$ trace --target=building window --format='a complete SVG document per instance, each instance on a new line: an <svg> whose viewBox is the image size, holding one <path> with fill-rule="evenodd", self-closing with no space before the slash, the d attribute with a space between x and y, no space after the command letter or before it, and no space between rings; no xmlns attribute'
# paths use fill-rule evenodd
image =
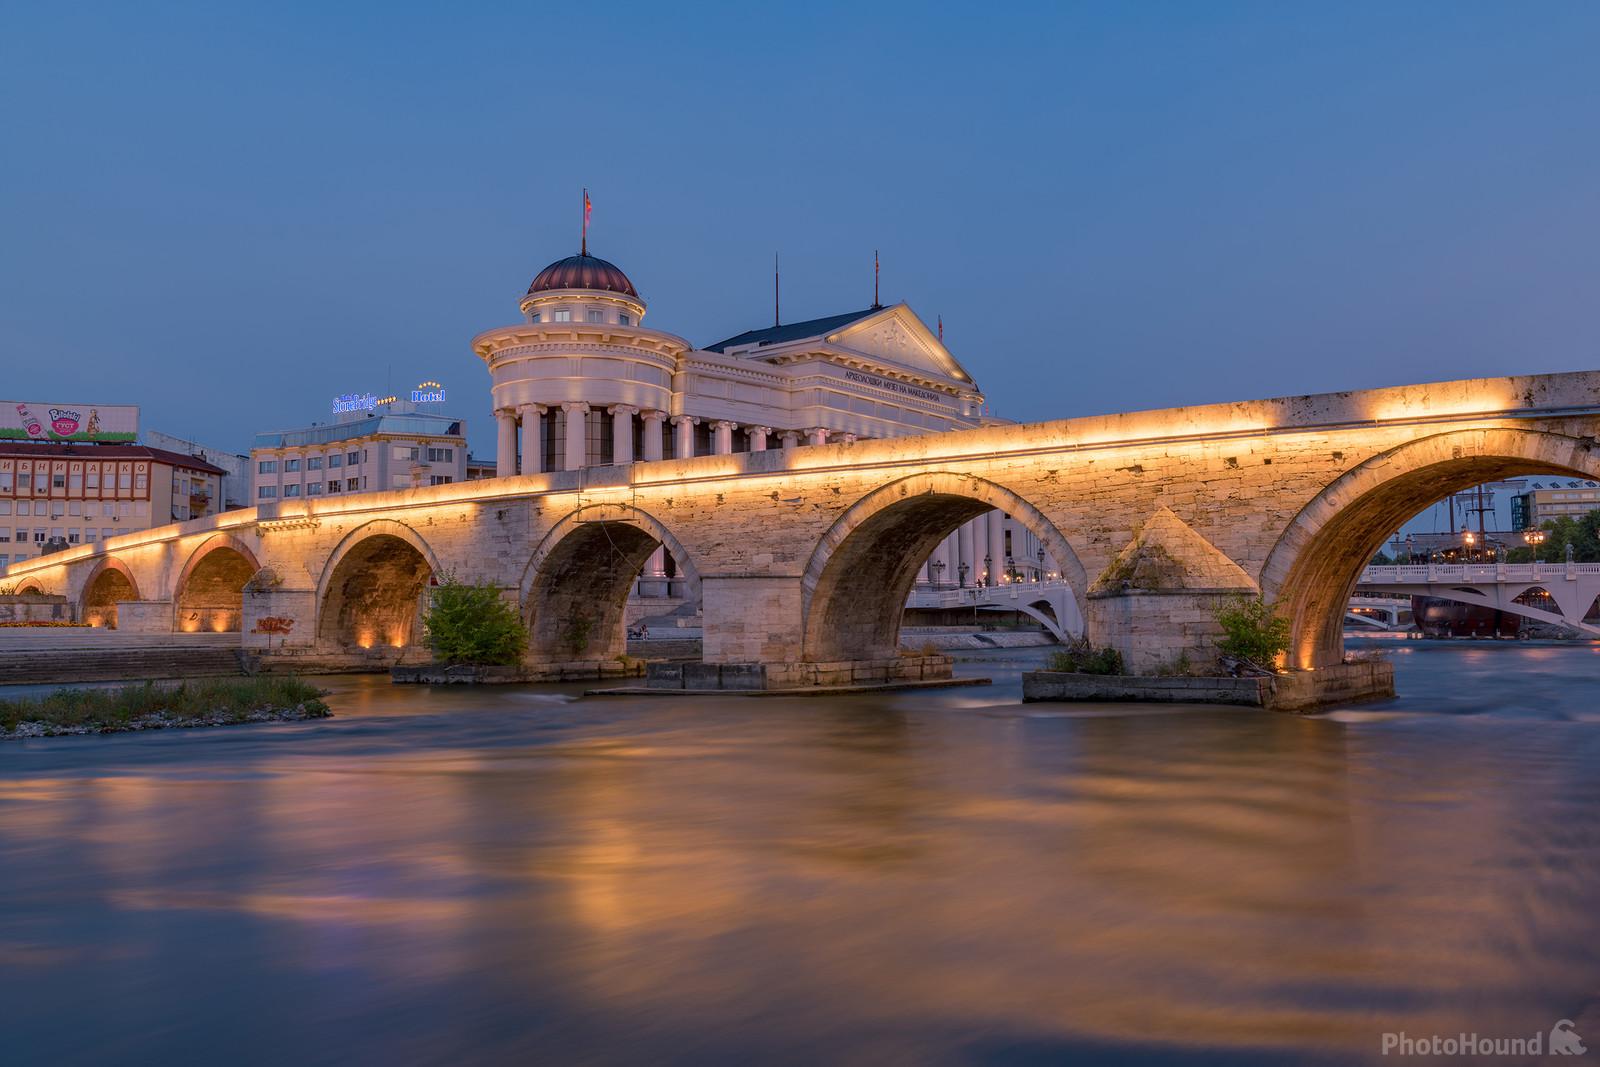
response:
<svg viewBox="0 0 1600 1067"><path fill-rule="evenodd" d="M258 463L258 473L266 474L267 473L276 473L278 468L277 460L263 460Z"/></svg>
<svg viewBox="0 0 1600 1067"><path fill-rule="evenodd" d="M272 499L276 498L278 494L278 490L276 486L260 486L258 489L258 499Z"/></svg>
<svg viewBox="0 0 1600 1067"><path fill-rule="evenodd" d="M454 462L453 448L429 448L427 452L428 463L450 463Z"/></svg>
<svg viewBox="0 0 1600 1067"><path fill-rule="evenodd" d="M94 528L86 528L84 531L84 541L91 544L96 542L97 538L97 530Z"/></svg>
<svg viewBox="0 0 1600 1067"><path fill-rule="evenodd" d="M542 319L542 315L538 311L531 314L530 323L536 324L540 323Z"/></svg>
<svg viewBox="0 0 1600 1067"><path fill-rule="evenodd" d="M570 322L572 314L570 310L563 309L553 312L552 321L557 322Z"/></svg>
<svg viewBox="0 0 1600 1067"><path fill-rule="evenodd" d="M329 494L335 494L340 492L342 484L340 480L334 479L327 482L327 490Z"/></svg>
<svg viewBox="0 0 1600 1067"><path fill-rule="evenodd" d="M625 314L619 314L618 319L619 324L623 326L627 326L631 325L631 319L629 315L624 313Z"/></svg>
<svg viewBox="0 0 1600 1067"><path fill-rule="evenodd" d="M58 489L64 489L66 485L65 473L58 473L53 475L52 480L52 487Z"/></svg>
<svg viewBox="0 0 1600 1067"><path fill-rule="evenodd" d="M301 490L301 486L297 484L291 484L283 487L284 497L299 497Z"/></svg>
<svg viewBox="0 0 1600 1067"><path fill-rule="evenodd" d="M348 465L353 466L358 465L362 460L362 451L352 451L347 454L346 458Z"/></svg>
<svg viewBox="0 0 1600 1067"><path fill-rule="evenodd" d="M344 462L344 455L335 453L337 454L330 454L327 458L327 465L330 469L334 469L342 467Z"/></svg>
<svg viewBox="0 0 1600 1067"><path fill-rule="evenodd" d="M285 459L283 468L285 472L296 472L301 470L301 461L297 457L296 459Z"/></svg>
<svg viewBox="0 0 1600 1067"><path fill-rule="evenodd" d="M419 458L419 451L416 447L400 446L394 446L392 453L392 458L396 460L407 460L414 461Z"/></svg>
<svg viewBox="0 0 1600 1067"><path fill-rule="evenodd" d="M323 469L323 459L319 456L309 457L306 461L306 470L318 470Z"/></svg>
<svg viewBox="0 0 1600 1067"><path fill-rule="evenodd" d="M67 539L69 544L76 544L80 543L80 533L76 528L68 531Z"/></svg>
<svg viewBox="0 0 1600 1067"><path fill-rule="evenodd" d="M306 484L306 495L322 495L323 483L319 482L315 482Z"/></svg>
<svg viewBox="0 0 1600 1067"><path fill-rule="evenodd" d="M448 475L434 475L430 477L430 485L452 484L454 478Z"/></svg>
<svg viewBox="0 0 1600 1067"><path fill-rule="evenodd" d="M27 490L32 488L32 476L30 472L22 471L17 474L17 488L20 490Z"/></svg>
<svg viewBox="0 0 1600 1067"><path fill-rule="evenodd" d="M596 309L590 309L587 314L587 320L591 323L599 323L603 322L603 311Z"/></svg>

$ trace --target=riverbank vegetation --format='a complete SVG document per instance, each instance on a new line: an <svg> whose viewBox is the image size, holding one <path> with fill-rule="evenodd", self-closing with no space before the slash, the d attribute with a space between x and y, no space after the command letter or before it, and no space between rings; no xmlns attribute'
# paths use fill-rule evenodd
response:
<svg viewBox="0 0 1600 1067"><path fill-rule="evenodd" d="M58 690L39 697L0 700L0 736L21 737L110 732L167 727L191 727L280 720L291 721L328 717L331 713L321 699L322 690L291 676L260 676L251 678L221 678L186 681L174 686L148 682L116 688Z"/></svg>
<svg viewBox="0 0 1600 1067"><path fill-rule="evenodd" d="M502 597L499 588L491 584L466 584L449 575L432 590L424 623L428 643L437 662L447 664L514 666L520 662L529 640L527 631L517 611Z"/></svg>

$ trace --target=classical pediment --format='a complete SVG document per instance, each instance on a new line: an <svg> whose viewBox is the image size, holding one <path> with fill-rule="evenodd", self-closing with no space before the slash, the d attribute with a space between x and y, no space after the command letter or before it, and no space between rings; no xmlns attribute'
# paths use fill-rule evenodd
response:
<svg viewBox="0 0 1600 1067"><path fill-rule="evenodd" d="M906 304L897 304L855 321L827 335L824 339L827 343L892 365L942 378L953 378L975 387L972 378L914 312Z"/></svg>

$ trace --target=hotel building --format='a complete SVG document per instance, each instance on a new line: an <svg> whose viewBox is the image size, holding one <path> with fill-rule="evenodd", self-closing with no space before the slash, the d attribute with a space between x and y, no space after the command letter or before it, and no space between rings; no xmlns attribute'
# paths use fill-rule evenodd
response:
<svg viewBox="0 0 1600 1067"><path fill-rule="evenodd" d="M394 401L366 410L345 413L335 422L295 430L256 434L250 456L252 503L452 483L467 479L467 444L463 420L416 410L414 403Z"/></svg>

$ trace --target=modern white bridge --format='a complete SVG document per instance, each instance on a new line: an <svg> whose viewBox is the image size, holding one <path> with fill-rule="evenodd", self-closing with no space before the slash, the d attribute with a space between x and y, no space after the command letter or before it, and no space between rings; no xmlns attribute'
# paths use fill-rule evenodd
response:
<svg viewBox="0 0 1600 1067"><path fill-rule="evenodd" d="M1038 620L1059 642L1082 636L1084 629L1083 618L1071 587L1066 581L1060 579L1031 582L1003 583L980 587L916 587L907 601L907 608L930 609L949 609L970 607L976 610L1019 612Z"/></svg>
<svg viewBox="0 0 1600 1067"><path fill-rule="evenodd" d="M1539 621L1568 627L1600 638L1600 626L1583 621L1600 593L1600 563L1478 563L1383 566L1368 566L1360 575L1357 590L1406 596L1425 596L1484 606ZM1518 600L1534 590L1546 592L1555 611Z"/></svg>

